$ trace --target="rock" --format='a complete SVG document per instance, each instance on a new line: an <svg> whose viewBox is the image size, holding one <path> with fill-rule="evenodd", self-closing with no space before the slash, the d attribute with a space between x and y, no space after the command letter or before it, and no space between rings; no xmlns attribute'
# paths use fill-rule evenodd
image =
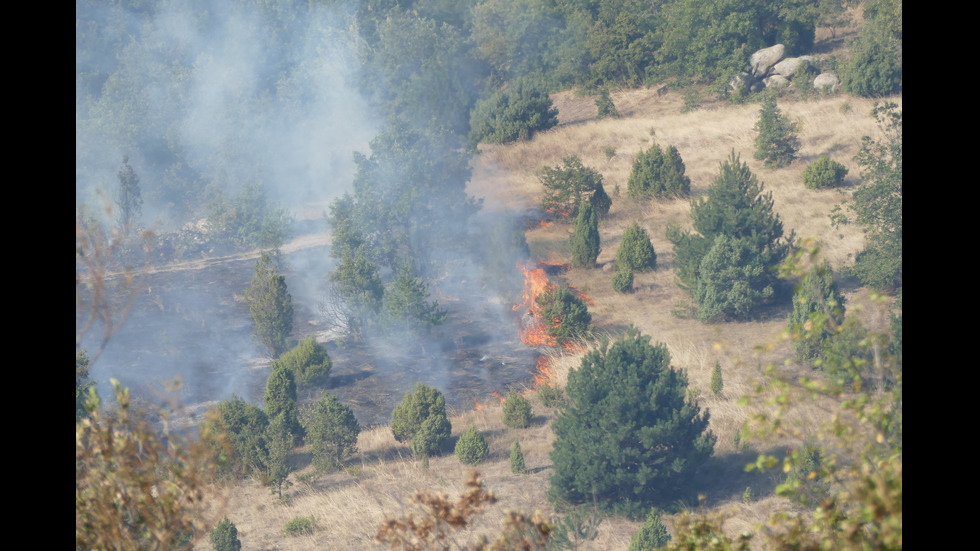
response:
<svg viewBox="0 0 980 551"><path fill-rule="evenodd" d="M774 46L760 50L752 54L750 58L750 64L752 68L752 74L759 78L766 76L775 64L782 60L785 54L785 46L781 44L776 44Z"/></svg>
<svg viewBox="0 0 980 551"><path fill-rule="evenodd" d="M764 83L766 88L780 89L789 86L790 82L784 75L775 74L768 77L764 78L762 82Z"/></svg>
<svg viewBox="0 0 980 551"><path fill-rule="evenodd" d="M772 67L772 73L776 75L780 75L787 78L791 78L802 65L806 62L808 63L812 58L812 56L802 56L794 58L787 58L780 61Z"/></svg>
<svg viewBox="0 0 980 551"><path fill-rule="evenodd" d="M825 72L815 77L813 82L814 88L820 91L825 91L836 92L840 85L840 81L837 75L832 72Z"/></svg>
<svg viewBox="0 0 980 551"><path fill-rule="evenodd" d="M747 88L751 89L756 80L751 74L742 72L740 75L733 77L729 84L731 88L734 92L739 93L743 88Z"/></svg>

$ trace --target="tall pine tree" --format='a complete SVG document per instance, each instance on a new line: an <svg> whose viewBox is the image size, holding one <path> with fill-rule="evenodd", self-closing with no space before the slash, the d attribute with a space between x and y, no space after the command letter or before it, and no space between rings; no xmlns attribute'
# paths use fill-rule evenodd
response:
<svg viewBox="0 0 980 551"><path fill-rule="evenodd" d="M598 228L598 215L588 201L580 206L573 233L570 240L572 259L572 266L582 268L594 268L600 251L600 238Z"/></svg>
<svg viewBox="0 0 980 551"><path fill-rule="evenodd" d="M273 358L278 358L286 349L286 341L293 328L293 317L294 313L291 296L286 285L284 276L280 274L269 253L263 252L255 266L255 274L251 283L245 292L245 300L248 304L256 338L266 347Z"/></svg>

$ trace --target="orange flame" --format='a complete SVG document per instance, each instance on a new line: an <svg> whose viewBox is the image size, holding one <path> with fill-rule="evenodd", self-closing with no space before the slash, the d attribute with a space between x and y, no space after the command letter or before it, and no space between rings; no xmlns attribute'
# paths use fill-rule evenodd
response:
<svg viewBox="0 0 980 551"><path fill-rule="evenodd" d="M539 223L541 227L546 228L550 227L553 223L553 222L543 220L539 222Z"/></svg>
<svg viewBox="0 0 980 551"><path fill-rule="evenodd" d="M474 403L474 411L480 411L484 409L484 406L477 401L476 398L472 398Z"/></svg>
<svg viewBox="0 0 980 551"><path fill-rule="evenodd" d="M549 384L556 379L556 375L550 364L550 360L545 356L540 356L537 361L536 368L536 373L533 378L535 388L538 388L546 384Z"/></svg>
<svg viewBox="0 0 980 551"><path fill-rule="evenodd" d="M502 396L496 391L490 393L499 400L501 404L505 401L505 398Z"/></svg>

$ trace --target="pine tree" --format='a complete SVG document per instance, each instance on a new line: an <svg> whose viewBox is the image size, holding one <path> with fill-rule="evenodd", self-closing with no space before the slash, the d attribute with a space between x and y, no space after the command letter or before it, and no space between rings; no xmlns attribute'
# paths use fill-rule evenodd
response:
<svg viewBox="0 0 980 551"><path fill-rule="evenodd" d="M303 386L310 385L326 377L332 368L332 363L325 346L316 342L315 337L311 335L300 343L292 350L284 354L272 364L282 366L292 371L297 385Z"/></svg>
<svg viewBox="0 0 980 551"><path fill-rule="evenodd" d="M421 428L426 419L433 417L439 417L446 418L445 398L439 390L424 383L417 383L413 390L405 393L402 400L394 410L392 414L391 428L395 439L399 442L410 442Z"/></svg>
<svg viewBox="0 0 980 551"><path fill-rule="evenodd" d="M665 546L670 542L671 538L666 528L663 524L660 513L655 508L651 508L642 527L632 538L628 551L648 551L658 549Z"/></svg>
<svg viewBox="0 0 980 551"><path fill-rule="evenodd" d="M595 100L595 104L597 108L597 119L610 118L618 118L620 115L611 98L607 88L602 88Z"/></svg>
<svg viewBox="0 0 980 551"><path fill-rule="evenodd" d="M563 164L553 167L544 167L540 179L544 189L544 195L541 201L541 208L550 213L560 220L573 220L577 218L579 209L583 203L590 202L593 196L598 193L606 195L602 185L603 179L601 173L583 165L581 159L576 154L563 159ZM607 203L599 198L593 206L601 217L608 211L608 207L603 208Z"/></svg>
<svg viewBox="0 0 980 551"><path fill-rule="evenodd" d="M314 408L305 429L307 442L311 447L313 456L312 463L319 471L327 471L342 466L344 461L357 451L357 442L361 428L351 408L325 392Z"/></svg>
<svg viewBox="0 0 980 551"><path fill-rule="evenodd" d="M140 178L129 163L128 155L123 155L123 165L117 175L119 183L119 190L116 202L119 207L119 219L120 225L124 228L130 228L135 224L137 218L141 212L143 201L139 184Z"/></svg>
<svg viewBox="0 0 980 551"><path fill-rule="evenodd" d="M789 319L789 330L794 337L793 344L799 361L812 367L823 354L829 339L833 338L843 323L846 316L845 301L834 279L832 269L825 259L821 264L813 267L803 278L793 297L793 309Z"/></svg>
<svg viewBox="0 0 980 551"><path fill-rule="evenodd" d="M674 245L678 285L692 294L698 301L709 300L704 306L711 312L698 313L702 319L746 317L759 305L773 295L777 282L774 268L786 257L792 236L784 240L782 221L774 212L771 192L763 194L763 186L745 163L733 152L720 167L720 173L708 190L707 197L691 202L691 216L695 232L685 232L674 226L668 226L667 237ZM713 255L707 267L702 264L713 250ZM728 238L719 243L719 235ZM713 273L703 273L704 266Z"/></svg>
<svg viewBox="0 0 980 551"><path fill-rule="evenodd" d="M512 428L526 428L531 425L532 413L532 409L530 401L518 392L512 390L509 393L502 406L503 412L503 420L505 425Z"/></svg>
<svg viewBox="0 0 980 551"><path fill-rule="evenodd" d="M226 517L216 525L209 533L209 539L214 551L239 551L241 548L241 542L238 537L237 527Z"/></svg>
<svg viewBox="0 0 980 551"><path fill-rule="evenodd" d="M590 324L592 318L584 301L566 287L552 284L537 298L542 318L552 322L548 330L548 334L553 337L561 344L567 343L585 338L590 334Z"/></svg>
<svg viewBox="0 0 980 551"><path fill-rule="evenodd" d="M670 145L665 152L658 144L654 144L651 148L639 154L634 162L627 185L627 192L629 197L635 200L639 200L652 198L683 197L690 194L690 179L685 174L686 168L676 146Z"/></svg>
<svg viewBox="0 0 980 551"><path fill-rule="evenodd" d="M616 255L617 263L621 266L627 266L634 271L642 272L656 269L657 256L649 236L644 228L642 228L635 222L625 230Z"/></svg>
<svg viewBox="0 0 980 551"><path fill-rule="evenodd" d="M268 379L266 391L264 396L265 410L270 422L281 416L284 425L293 437L301 441L303 434L303 430L298 417L297 393L292 371L282 366L276 366L272 370Z"/></svg>
<svg viewBox="0 0 980 551"><path fill-rule="evenodd" d="M775 95L771 93L763 94L762 106L755 129L758 133L756 140L756 150L754 156L756 160L764 161L765 166L772 168L780 168L788 165L795 159L800 147L800 143L796 133L797 125L784 117L778 108Z"/></svg>
<svg viewBox="0 0 980 551"><path fill-rule="evenodd" d="M292 471L292 467L289 461L289 454L297 442L292 431L291 422L286 412L282 412L270 419L267 438L269 452L266 475L268 484L274 488L281 501L283 488L288 485L288 478Z"/></svg>
<svg viewBox="0 0 980 551"><path fill-rule="evenodd" d="M593 268L600 252L600 238L598 228L598 217L595 211L589 203L585 203L580 207L573 234L570 238L572 266L582 268Z"/></svg>
<svg viewBox="0 0 980 551"><path fill-rule="evenodd" d="M461 463L474 465L479 463L488 457L489 453L489 449L485 437L477 430L475 426L471 426L460 435L455 447L455 454Z"/></svg>
<svg viewBox="0 0 980 551"><path fill-rule="evenodd" d="M633 291L634 275L633 269L627 264L620 264L612 279L612 286L614 290L619 293L630 293Z"/></svg>
<svg viewBox="0 0 980 551"><path fill-rule="evenodd" d="M294 313L291 296L288 291L284 278L273 264L272 257L264 251L255 265L255 274L250 285L245 291L245 300L249 307L256 337L268 350L272 358L278 358L285 350L287 337L292 333Z"/></svg>
<svg viewBox="0 0 980 551"><path fill-rule="evenodd" d="M527 472L524 456L518 441L515 440L514 445L512 448L510 456L510 465L512 473L517 474L526 474Z"/></svg>
<svg viewBox="0 0 980 551"><path fill-rule="evenodd" d="M424 278L415 276L411 264L404 264L399 270L394 281L388 287L384 293L381 312L382 327L387 331L413 331L425 330L444 323L447 317L447 312L438 308L437 302L428 300L430 295Z"/></svg>
<svg viewBox="0 0 980 551"><path fill-rule="evenodd" d="M215 444L213 447L216 454L215 461L223 470L244 475L266 471L268 460L268 417L262 409L241 399L236 394L231 397L221 402L215 408L216 415L209 417L201 432L214 434L222 433L227 436L229 446Z"/></svg>
<svg viewBox="0 0 980 551"><path fill-rule="evenodd" d="M716 396L720 396L724 386L721 367L719 362L716 361L714 368L713 368L709 386L712 393Z"/></svg>
<svg viewBox="0 0 980 551"><path fill-rule="evenodd" d="M678 492L713 451L715 438L708 428L709 414L687 399L687 373L670 367L670 355L664 345L650 345L650 339L632 328L610 346L607 342L586 354L579 368L570 372L566 389L571 402L553 423L555 439L551 457L554 467L549 494L550 501L578 503L595 501L601 507L632 512L653 502L669 502L677 497Z"/></svg>

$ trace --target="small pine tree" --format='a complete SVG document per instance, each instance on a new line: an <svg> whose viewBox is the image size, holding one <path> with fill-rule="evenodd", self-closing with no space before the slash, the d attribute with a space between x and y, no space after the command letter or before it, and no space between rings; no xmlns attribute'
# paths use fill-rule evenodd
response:
<svg viewBox="0 0 980 551"><path fill-rule="evenodd" d="M553 337L561 344L585 338L590 334L590 324L592 318L584 301L565 286L551 285L537 298L542 318L554 322L548 329L548 334Z"/></svg>
<svg viewBox="0 0 980 551"><path fill-rule="evenodd" d="M656 269L657 256L649 236L644 228L642 228L635 222L625 230L616 255L617 263L621 266L627 266L634 271L642 272Z"/></svg>
<svg viewBox="0 0 980 551"><path fill-rule="evenodd" d="M832 160L826 155L822 155L806 167L803 173L803 182L805 187L809 189L822 189L827 188L840 187L843 183L848 171L843 165Z"/></svg>
<svg viewBox="0 0 980 551"><path fill-rule="evenodd" d="M238 537L237 527L226 517L209 532L209 539L214 551L239 551L241 548L241 542Z"/></svg>
<svg viewBox="0 0 980 551"><path fill-rule="evenodd" d="M346 458L357 452L357 440L361 430L359 424L350 407L342 403L333 396L325 393L315 407L306 428L306 440L310 445L313 454L312 463L318 470L325 471L341 466Z"/></svg>
<svg viewBox="0 0 980 551"><path fill-rule="evenodd" d="M526 474L527 472L524 456L518 441L515 440L514 445L512 448L510 456L510 465L512 473L517 474Z"/></svg>
<svg viewBox="0 0 980 551"><path fill-rule="evenodd" d="M796 133L798 125L788 120L781 114L774 94L770 93L763 96L762 105L755 128L758 133L756 140L756 150L754 156L756 160L764 161L765 166L772 168L780 168L788 165L795 159L800 147L800 143Z"/></svg>
<svg viewBox="0 0 980 551"><path fill-rule="evenodd" d="M410 442L421 428L426 419L433 417L439 417L446 418L445 398L439 390L424 383L418 383L412 391L406 392L402 400L394 410L392 414L391 427L394 438L399 442Z"/></svg>
<svg viewBox="0 0 980 551"><path fill-rule="evenodd" d="M665 151L658 144L654 144L650 149L639 154L635 160L632 169L627 185L628 196L635 200L648 199L652 197L660 198L688 196L690 192L690 179L685 175L686 167L676 147L672 145Z"/></svg>
<svg viewBox="0 0 980 551"><path fill-rule="evenodd" d="M794 336L793 345L799 361L813 368L823 356L830 340L836 336L846 317L845 300L834 280L832 269L826 260L813 268L803 278L793 297L793 310L789 318L789 333Z"/></svg>
<svg viewBox="0 0 980 551"><path fill-rule="evenodd" d="M609 118L618 118L620 115L613 102L610 96L608 89L603 88L595 99L595 103L598 112L597 117L598 119Z"/></svg>
<svg viewBox="0 0 980 551"><path fill-rule="evenodd" d="M614 291L625 294L633 292L634 274L633 270L628 264L620 264L611 281Z"/></svg>
<svg viewBox="0 0 980 551"><path fill-rule="evenodd" d="M600 237L598 229L598 217L595 211L589 203L585 203L580 207L578 216L575 223L574 232L570 238L572 266L580 268L594 268L600 251Z"/></svg>
<svg viewBox="0 0 980 551"><path fill-rule="evenodd" d="M723 381L720 363L716 361L715 365L712 372L710 383L710 391L716 396L720 396L722 392L724 384Z"/></svg>
<svg viewBox="0 0 980 551"><path fill-rule="evenodd" d="M605 191L601 181L596 185L595 190L589 199L589 202L600 219L605 217L611 208L612 200Z"/></svg>
<svg viewBox="0 0 980 551"><path fill-rule="evenodd" d="M285 413L281 413L270 420L267 438L269 452L266 476L266 481L277 493L281 501L283 488L289 486L288 478L293 469L289 461L289 455L296 442L294 436L290 430L289 422Z"/></svg>
<svg viewBox="0 0 980 551"><path fill-rule="evenodd" d="M435 301L429 301L429 290L424 278L415 276L411 264L405 264L399 270L394 281L388 286L383 295L381 314L382 327L389 331L416 331L420 328L424 330L444 323L447 317L447 312L440 309Z"/></svg>
<svg viewBox="0 0 980 551"><path fill-rule="evenodd" d="M129 163L128 155L123 155L123 165L117 175L119 183L119 190L116 202L119 207L119 219L120 225L124 228L129 228L134 225L143 205L143 201L139 184L140 178Z"/></svg>
<svg viewBox="0 0 980 551"><path fill-rule="evenodd" d="M325 346L316 342L316 338L312 335L302 341L292 350L284 354L277 360L273 362L274 366L278 364L292 371L296 385L305 386L310 385L326 377L330 372L332 364Z"/></svg>
<svg viewBox="0 0 980 551"><path fill-rule="evenodd" d="M281 366L273 368L268 380L264 397L265 411L270 421L282 415L286 427L297 440L302 441L303 430L299 420L296 386L291 369Z"/></svg>
<svg viewBox="0 0 980 551"><path fill-rule="evenodd" d="M445 415L432 415L424 421L415 435L410 442L410 446L414 454L424 458L441 453L451 438L451 423Z"/></svg>
<svg viewBox="0 0 980 551"><path fill-rule="evenodd" d="M541 202L541 208L555 216L559 220L576 220L581 205L586 202L590 202L594 194L599 193L605 195L604 189L600 192L602 184L602 175L598 171L583 165L580 157L573 155L563 159L563 164L553 167L544 167L540 177L544 192ZM603 206L607 203L599 198L593 205L600 217L608 213L608 207Z"/></svg>
<svg viewBox="0 0 980 551"><path fill-rule="evenodd" d="M477 430L475 426L470 426L467 430L462 433L457 442L455 448L455 454L459 461L465 464L476 465L488 457L489 451L487 443L483 435Z"/></svg>
<svg viewBox="0 0 980 551"><path fill-rule="evenodd" d="M532 417L532 409L530 401L518 392L511 390L503 404L503 421L508 427L515 428L526 428L530 425Z"/></svg>
<svg viewBox="0 0 980 551"><path fill-rule="evenodd" d="M284 278L273 264L272 256L263 251L255 266L255 274L250 285L245 291L245 300L248 305L254 326L254 332L258 341L266 347L273 358L278 358L285 350L287 337L292 333L294 313L291 296L288 291Z"/></svg>
<svg viewBox="0 0 980 551"><path fill-rule="evenodd" d="M628 551L645 551L662 548L670 542L671 537L662 522L661 516L656 508L652 508L647 516L646 521L640 529L633 537Z"/></svg>

